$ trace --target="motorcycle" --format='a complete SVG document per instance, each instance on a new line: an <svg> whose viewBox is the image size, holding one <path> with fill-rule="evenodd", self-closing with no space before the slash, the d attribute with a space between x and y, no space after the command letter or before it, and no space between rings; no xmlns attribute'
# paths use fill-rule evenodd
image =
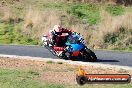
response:
<svg viewBox="0 0 132 88"><path fill-rule="evenodd" d="M91 61L89 62L94 62L98 59L97 58L94 52L87 47L85 43L85 41L79 33L73 33L70 35L59 35L58 40L60 37L63 42L62 46L52 45L47 37L48 36L44 36L44 39L42 40L45 47L49 49L52 53L60 58L67 58L72 59L74 57L78 57ZM61 56L60 54L61 52Z"/></svg>

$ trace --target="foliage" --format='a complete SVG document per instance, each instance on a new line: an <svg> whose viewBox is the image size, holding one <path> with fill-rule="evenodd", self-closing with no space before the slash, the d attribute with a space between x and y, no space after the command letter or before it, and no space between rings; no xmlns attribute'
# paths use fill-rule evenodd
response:
<svg viewBox="0 0 132 88"><path fill-rule="evenodd" d="M107 44L108 48L116 50L127 50L132 51L132 47L131 49L132 44L131 31L132 30L125 30L127 29L123 27L122 26L118 32L110 33L106 34L104 38L104 42Z"/></svg>
<svg viewBox="0 0 132 88"><path fill-rule="evenodd" d="M72 5L69 11L70 14L74 15L78 18L85 20L90 24L97 24L99 21L99 10L98 6L97 6L94 4L74 4L76 5Z"/></svg>
<svg viewBox="0 0 132 88"><path fill-rule="evenodd" d="M24 44L28 45L26 44L30 45L28 44L37 45L38 44L38 40L36 39L31 38L30 35L28 38L28 35L22 34L21 29L20 30L21 25L19 23L15 25L11 23L0 23L0 43L2 44L6 44L4 43L8 44L15 43L20 44Z"/></svg>
<svg viewBox="0 0 132 88"><path fill-rule="evenodd" d="M121 15L124 13L124 8L122 6L114 5L110 5L106 7L106 11L107 11L112 15L114 16Z"/></svg>

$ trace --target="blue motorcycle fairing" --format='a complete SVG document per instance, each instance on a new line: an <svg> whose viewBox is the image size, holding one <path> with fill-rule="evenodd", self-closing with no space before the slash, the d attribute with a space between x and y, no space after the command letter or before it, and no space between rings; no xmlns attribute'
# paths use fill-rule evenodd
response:
<svg viewBox="0 0 132 88"><path fill-rule="evenodd" d="M68 52L72 52L80 50L85 46L81 44L74 44L66 43L66 45L70 45L70 47L68 51ZM72 49L71 50L71 48L72 48Z"/></svg>
<svg viewBox="0 0 132 88"><path fill-rule="evenodd" d="M78 44L71 44L72 49L73 47L72 52L80 50L85 46Z"/></svg>
<svg viewBox="0 0 132 88"><path fill-rule="evenodd" d="M68 43L70 42L66 42L65 45L69 45L68 46L72 44Z"/></svg>

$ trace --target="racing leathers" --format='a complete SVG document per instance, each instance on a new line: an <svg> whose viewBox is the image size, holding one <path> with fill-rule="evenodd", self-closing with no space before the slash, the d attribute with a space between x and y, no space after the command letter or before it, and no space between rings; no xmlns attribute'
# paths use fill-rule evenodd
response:
<svg viewBox="0 0 132 88"><path fill-rule="evenodd" d="M62 33L67 33L69 35L72 33L71 30L65 29L66 28L61 28L61 32L58 32L52 31L51 34L52 35L51 40L52 45L56 45L54 44L58 45L56 39L57 41L57 36L60 35L64 34ZM64 41L60 41L58 42L62 42Z"/></svg>

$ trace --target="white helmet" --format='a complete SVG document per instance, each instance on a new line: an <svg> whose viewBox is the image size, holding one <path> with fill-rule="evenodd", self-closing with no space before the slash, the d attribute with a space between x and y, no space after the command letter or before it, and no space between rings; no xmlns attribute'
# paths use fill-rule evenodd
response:
<svg viewBox="0 0 132 88"><path fill-rule="evenodd" d="M54 25L53 30L56 32L61 32L61 26L59 25Z"/></svg>

